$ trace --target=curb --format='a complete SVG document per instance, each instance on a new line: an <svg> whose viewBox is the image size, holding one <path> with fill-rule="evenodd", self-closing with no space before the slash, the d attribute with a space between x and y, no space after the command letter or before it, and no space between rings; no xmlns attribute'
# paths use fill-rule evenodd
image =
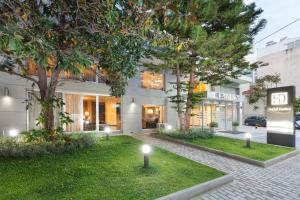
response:
<svg viewBox="0 0 300 200"><path fill-rule="evenodd" d="M223 185L229 183L234 179L232 175L229 174L204 183L199 184L189 188L164 196L157 199L155 200L187 200L202 194L210 190L214 189Z"/></svg>
<svg viewBox="0 0 300 200"><path fill-rule="evenodd" d="M178 144L179 144L205 151L226 157L243 162L261 167L266 168L292 157L293 157L299 154L300 152L300 150L296 150L282 155L272 159L265 161L260 161L249 158L248 158L233 154L224 152L219 150L209 148L196 145L188 143L187 142L171 138L167 138L162 136L156 135L151 135L152 137L164 140Z"/></svg>

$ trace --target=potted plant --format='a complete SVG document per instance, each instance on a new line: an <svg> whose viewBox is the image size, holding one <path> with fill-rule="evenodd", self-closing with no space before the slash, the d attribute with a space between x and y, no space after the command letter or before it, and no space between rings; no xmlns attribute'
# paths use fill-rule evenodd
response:
<svg viewBox="0 0 300 200"><path fill-rule="evenodd" d="M209 125L211 133L215 133L216 131L217 126L218 128L218 123L216 122L211 122Z"/></svg>
<svg viewBox="0 0 300 200"><path fill-rule="evenodd" d="M239 122L237 121L233 122L232 123L232 130L235 134L237 131L237 127L239 126Z"/></svg>

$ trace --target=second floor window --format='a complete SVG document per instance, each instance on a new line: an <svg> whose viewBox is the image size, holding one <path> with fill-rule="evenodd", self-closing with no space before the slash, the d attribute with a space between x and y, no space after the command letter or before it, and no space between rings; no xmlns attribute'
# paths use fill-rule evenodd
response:
<svg viewBox="0 0 300 200"><path fill-rule="evenodd" d="M164 74L155 73L147 71L143 71L145 72L141 72L141 83L143 88L147 88L160 90L164 90Z"/></svg>

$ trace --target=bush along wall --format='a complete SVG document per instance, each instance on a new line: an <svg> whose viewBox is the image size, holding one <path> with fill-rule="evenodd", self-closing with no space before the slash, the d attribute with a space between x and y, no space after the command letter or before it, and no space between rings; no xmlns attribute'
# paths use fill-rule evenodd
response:
<svg viewBox="0 0 300 200"><path fill-rule="evenodd" d="M37 141L29 142L23 137L12 138L4 137L0 137L0 158L31 158L43 155L59 154L68 153L74 152L80 149L88 148L96 143L96 136L93 134L86 134L88 133L81 134L77 134L64 135L64 139L53 142L45 141Z"/></svg>
<svg viewBox="0 0 300 200"><path fill-rule="evenodd" d="M190 129L183 131L181 131L177 129L169 130L163 129L159 129L157 134L168 136L177 139L189 139L204 138L208 138L213 137L213 133L208 129L196 128L190 128Z"/></svg>

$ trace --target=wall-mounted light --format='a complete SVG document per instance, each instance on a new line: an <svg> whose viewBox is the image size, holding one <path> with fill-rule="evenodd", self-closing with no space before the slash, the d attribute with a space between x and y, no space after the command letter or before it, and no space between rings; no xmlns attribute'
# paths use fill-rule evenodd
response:
<svg viewBox="0 0 300 200"><path fill-rule="evenodd" d="M9 92L10 94L9 89L8 87L4 87L4 96L9 96Z"/></svg>
<svg viewBox="0 0 300 200"><path fill-rule="evenodd" d="M134 103L135 103L136 100L135 97L132 97L131 102Z"/></svg>

